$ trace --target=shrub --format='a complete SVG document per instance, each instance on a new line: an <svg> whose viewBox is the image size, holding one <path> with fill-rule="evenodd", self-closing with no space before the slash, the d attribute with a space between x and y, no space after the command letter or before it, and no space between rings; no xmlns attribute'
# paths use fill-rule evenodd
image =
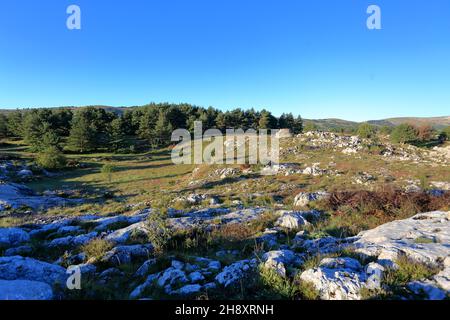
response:
<svg viewBox="0 0 450 320"><path fill-rule="evenodd" d="M418 134L417 130L414 126L407 124L400 124L399 126L395 127L393 131L392 130L391 138L392 142L397 143L404 143L411 142L417 140L418 136Z"/></svg>
<svg viewBox="0 0 450 320"><path fill-rule="evenodd" d="M450 126L447 126L447 127L443 129L439 136L439 137L441 141L450 140Z"/></svg>
<svg viewBox="0 0 450 320"><path fill-rule="evenodd" d="M294 299L297 294L299 290L299 286L298 286L290 280L281 276L271 269L265 267L261 265L259 268L259 279L268 296L275 299Z"/></svg>
<svg viewBox="0 0 450 320"><path fill-rule="evenodd" d="M428 141L432 139L435 134L435 132L433 128L429 125L423 125L417 128L417 136L420 141Z"/></svg>
<svg viewBox="0 0 450 320"><path fill-rule="evenodd" d="M363 123L359 125L357 133L359 137L364 138L370 138L374 135L376 131L374 126L373 126L368 123Z"/></svg>
<svg viewBox="0 0 450 320"><path fill-rule="evenodd" d="M55 147L50 147L45 150L37 155L36 159L36 163L44 169L53 170L63 169L66 165L67 164L67 160L61 152Z"/></svg>
<svg viewBox="0 0 450 320"><path fill-rule="evenodd" d="M172 231L168 226L167 222L162 213L154 213L150 214L148 218L146 223L147 235L148 239L153 246L156 253L161 254L168 244L172 236Z"/></svg>
<svg viewBox="0 0 450 320"><path fill-rule="evenodd" d="M101 173L107 176L108 178L108 180L111 184L112 178L112 173L117 169L114 165L110 164L104 164L101 169Z"/></svg>
<svg viewBox="0 0 450 320"><path fill-rule="evenodd" d="M109 251L113 248L113 246L111 242L107 240L98 238L92 240L86 244L81 247L82 251L86 254L88 259L92 259L97 260L101 258Z"/></svg>
<svg viewBox="0 0 450 320"><path fill-rule="evenodd" d="M319 292L312 283L303 281L299 281L297 285L298 287L298 293L301 299L306 300L319 300L320 296Z"/></svg>
<svg viewBox="0 0 450 320"><path fill-rule="evenodd" d="M427 279L440 272L440 268L415 261L410 259L405 256L401 256L396 262L398 268L394 269L395 268L388 269L384 274L383 279L383 283L389 286L403 286L412 281Z"/></svg>

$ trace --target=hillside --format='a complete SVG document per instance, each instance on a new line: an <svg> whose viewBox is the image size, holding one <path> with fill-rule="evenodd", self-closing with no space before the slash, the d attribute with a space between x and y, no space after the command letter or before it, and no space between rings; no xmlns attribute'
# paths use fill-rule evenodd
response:
<svg viewBox="0 0 450 320"><path fill-rule="evenodd" d="M408 123L416 125L430 125L435 128L439 129L450 125L450 116L444 116L440 117L431 117L427 118L419 117L406 117L392 118L381 120L369 121L370 123L380 125L391 125L395 126L404 123Z"/></svg>

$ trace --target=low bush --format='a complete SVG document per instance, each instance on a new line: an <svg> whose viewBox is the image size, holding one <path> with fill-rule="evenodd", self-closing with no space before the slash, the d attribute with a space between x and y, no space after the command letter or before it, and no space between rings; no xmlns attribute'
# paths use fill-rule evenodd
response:
<svg viewBox="0 0 450 320"><path fill-rule="evenodd" d="M97 238L92 240L86 244L82 246L81 251L85 253L89 261L91 259L96 260L100 259L109 251L114 247L110 241L103 239Z"/></svg>

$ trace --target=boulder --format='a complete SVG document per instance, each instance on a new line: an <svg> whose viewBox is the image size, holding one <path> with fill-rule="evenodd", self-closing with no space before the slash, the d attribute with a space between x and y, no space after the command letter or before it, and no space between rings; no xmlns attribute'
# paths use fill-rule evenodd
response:
<svg viewBox="0 0 450 320"><path fill-rule="evenodd" d="M319 191L319 192L310 193L304 192L302 192L296 195L294 199L294 206L297 207L302 207L307 206L310 202L315 201L316 201L329 197L329 193L323 191Z"/></svg>
<svg viewBox="0 0 450 320"><path fill-rule="evenodd" d="M30 208L34 210L45 209L58 206L65 206L72 203L79 203L80 200L65 199L60 197L52 196L40 196L35 194L32 190L27 187L23 185L12 183L5 184L0 184L0 210L4 210L7 208L19 209L23 207Z"/></svg>
<svg viewBox="0 0 450 320"><path fill-rule="evenodd" d="M274 271L281 276L284 277L286 276L286 266L295 266L299 265L303 260L298 256L291 250L278 250L276 251L272 251L268 252L263 255L264 267Z"/></svg>
<svg viewBox="0 0 450 320"><path fill-rule="evenodd" d="M205 278L199 271L195 271L191 273L190 273L188 277L192 283L196 283L204 280Z"/></svg>
<svg viewBox="0 0 450 320"><path fill-rule="evenodd" d="M251 260L242 260L225 267L222 272L219 273L215 278L216 281L223 286L226 287L237 285L243 279L253 271L254 271L257 265L256 258Z"/></svg>
<svg viewBox="0 0 450 320"><path fill-rule="evenodd" d="M23 280L0 280L0 300L51 300L53 297L53 292L51 287L47 283L35 281Z"/></svg>
<svg viewBox="0 0 450 320"><path fill-rule="evenodd" d="M146 275L149 271L152 266L156 264L156 259L152 259L145 261L137 271L136 270L135 276L138 277L142 277Z"/></svg>
<svg viewBox="0 0 450 320"><path fill-rule="evenodd" d="M149 275L144 283L136 287L130 294L130 299L136 299L140 297L147 288L154 284L157 279L161 276L161 273L155 273L157 274L153 274Z"/></svg>
<svg viewBox="0 0 450 320"><path fill-rule="evenodd" d="M130 237L133 233L140 233L147 234L148 230L146 227L146 223L145 221L141 221L133 224L125 228L122 228L115 231L111 233L106 236L106 239L114 242L120 244L127 242Z"/></svg>
<svg viewBox="0 0 450 320"><path fill-rule="evenodd" d="M14 256L10 257L0 257L0 279L7 280L26 280L44 282L50 285L58 284L62 284L64 285L67 278L66 270L59 266L30 258L26 258L19 256Z"/></svg>
<svg viewBox="0 0 450 320"><path fill-rule="evenodd" d="M138 245L118 246L109 251L105 255L102 259L103 262L109 263L115 265L127 264L132 262L138 259L146 258L148 259L150 255L153 251L153 246L149 244L144 245Z"/></svg>
<svg viewBox="0 0 450 320"><path fill-rule="evenodd" d="M74 247L81 246L87 243L98 236L98 233L94 231L94 232L89 233L76 236L66 236L68 237L57 238L51 241L48 245L50 247Z"/></svg>
<svg viewBox="0 0 450 320"><path fill-rule="evenodd" d="M158 278L157 282L158 286L162 287L169 286L173 286L182 283L188 283L189 281L184 271L181 270L173 267L170 267L164 271L162 275Z"/></svg>
<svg viewBox="0 0 450 320"><path fill-rule="evenodd" d="M309 223L300 212L285 212L279 217L275 223L275 225L286 229L293 230L297 230L304 226L307 226Z"/></svg>
<svg viewBox="0 0 450 320"><path fill-rule="evenodd" d="M365 286L365 274L348 268L333 268L319 267L304 271L300 276L300 280L310 283L318 290L321 299L326 300L360 300L361 298L360 292Z"/></svg>
<svg viewBox="0 0 450 320"><path fill-rule="evenodd" d="M7 249L4 253L4 256L23 256L31 254L33 251L32 247L28 246L18 246L20 247L11 248Z"/></svg>
<svg viewBox="0 0 450 320"><path fill-rule="evenodd" d="M7 248L19 245L30 240L30 237L28 233L23 230L19 228L1 228L0 231L0 247L5 247Z"/></svg>
<svg viewBox="0 0 450 320"><path fill-rule="evenodd" d="M197 284L190 284L192 285L188 285L184 286L177 290L172 292L172 294L181 295L187 296L199 293L201 291L202 287L201 285Z"/></svg>

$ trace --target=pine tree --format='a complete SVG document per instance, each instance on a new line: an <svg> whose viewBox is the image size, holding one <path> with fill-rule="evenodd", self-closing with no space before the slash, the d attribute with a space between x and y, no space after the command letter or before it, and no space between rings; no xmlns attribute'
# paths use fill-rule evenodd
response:
<svg viewBox="0 0 450 320"><path fill-rule="evenodd" d="M0 140L1 140L7 137L7 118L2 114L0 114Z"/></svg>
<svg viewBox="0 0 450 320"><path fill-rule="evenodd" d="M109 130L109 142L111 150L116 151L124 147L125 141L124 122L122 118L115 118L111 123Z"/></svg>
<svg viewBox="0 0 450 320"><path fill-rule="evenodd" d="M95 146L95 138L96 130L95 128L82 113L79 113L74 116L74 118L72 122L72 126L68 140L68 144L70 148L81 153L92 150Z"/></svg>
<svg viewBox="0 0 450 320"><path fill-rule="evenodd" d="M301 116L296 116L298 117L294 119L291 129L293 134L299 134L303 132L303 120Z"/></svg>
<svg viewBox="0 0 450 320"><path fill-rule="evenodd" d="M258 127L260 129L276 129L277 125L277 121L275 117L273 117L271 113L269 111L263 110L262 112L261 110L260 120L259 118Z"/></svg>
<svg viewBox="0 0 450 320"><path fill-rule="evenodd" d="M17 110L8 114L7 119L7 130L9 134L10 135L14 137L23 137L23 116L22 112Z"/></svg>
<svg viewBox="0 0 450 320"><path fill-rule="evenodd" d="M162 110L160 110L157 122L156 123L154 129L152 133L152 139L151 144L154 146L160 147L169 145L171 140L172 126L167 119L166 113Z"/></svg>
<svg viewBox="0 0 450 320"><path fill-rule="evenodd" d="M409 124L401 124L397 126L396 126L392 132L391 135L391 140L396 143L404 143L411 142L417 139L418 136L417 129L413 126Z"/></svg>

